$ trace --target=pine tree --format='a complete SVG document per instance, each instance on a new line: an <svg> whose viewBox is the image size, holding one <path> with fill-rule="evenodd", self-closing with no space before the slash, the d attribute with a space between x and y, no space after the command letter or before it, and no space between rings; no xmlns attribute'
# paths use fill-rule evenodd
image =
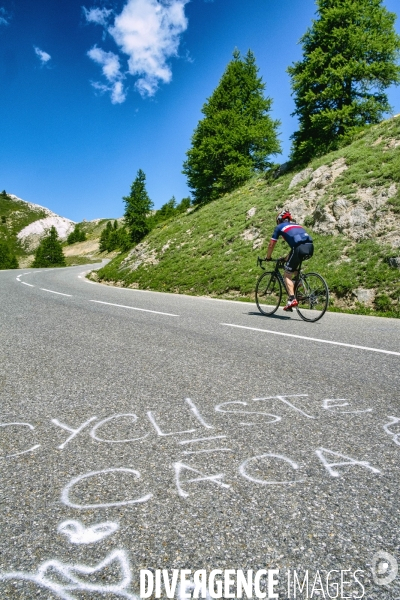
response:
<svg viewBox="0 0 400 600"><path fill-rule="evenodd" d="M10 247L6 240L0 239L0 269L18 269L18 261L15 254Z"/></svg>
<svg viewBox="0 0 400 600"><path fill-rule="evenodd" d="M74 230L68 235L67 240L67 244L69 245L77 242L81 242L86 240L87 238L86 234L81 228L81 227L80 223L76 224Z"/></svg>
<svg viewBox="0 0 400 600"><path fill-rule="evenodd" d="M228 65L217 87L202 108L203 118L198 124L192 138L192 146L187 153L187 159L184 164L183 173L187 175L189 187L193 190L194 204L202 204L217 198L239 186L255 172L264 170L269 164L269 156L280 152L280 143L277 136L277 129L280 123L271 119L269 115L272 103L272 99L264 97L265 85L260 78L253 53L249 50L243 60L236 49L233 54L233 59Z"/></svg>
<svg viewBox="0 0 400 600"><path fill-rule="evenodd" d="M105 228L102 231L100 237L99 248L100 252L104 252L108 251L109 245L109 239L112 232L112 226L111 221L108 221Z"/></svg>
<svg viewBox="0 0 400 600"><path fill-rule="evenodd" d="M118 230L118 248L123 252L124 252L128 251L131 247L132 246L129 233L126 227L120 227Z"/></svg>
<svg viewBox="0 0 400 600"><path fill-rule="evenodd" d="M120 236L121 228L118 228L118 224L117 220L114 220L113 226L112 226L108 240L107 247L108 252L116 250L120 248Z"/></svg>
<svg viewBox="0 0 400 600"><path fill-rule="evenodd" d="M176 206L176 210L178 214L181 213L185 212L190 208L191 204L191 198L189 197L184 197L186 198L182 198L181 202Z"/></svg>
<svg viewBox="0 0 400 600"><path fill-rule="evenodd" d="M396 15L387 11L380 0L316 0L318 17L301 39L304 58L287 69L291 77L296 109L293 114L299 118L299 130L293 134L292 159L298 162L306 162L314 156L323 154L349 139L360 127L379 122L390 109L385 89L400 82L400 68L397 63L400 47L400 37L395 33L394 24Z"/></svg>
<svg viewBox="0 0 400 600"><path fill-rule="evenodd" d="M174 195L170 200L161 207L159 211L157 211L157 212L162 219L162 220L166 220L173 216L175 213L176 205L176 201Z"/></svg>
<svg viewBox="0 0 400 600"><path fill-rule="evenodd" d="M174 216L176 213L176 209L177 207L174 195L169 201L162 205L160 209L156 210L150 219L150 227L152 228L158 224L167 220Z"/></svg>
<svg viewBox="0 0 400 600"><path fill-rule="evenodd" d="M125 204L125 209L124 218L130 235L131 243L136 244L140 242L150 230L150 223L148 217L153 205L147 193L145 183L146 177L143 171L139 169L136 177L131 186L131 191L129 196L123 197Z"/></svg>
<svg viewBox="0 0 400 600"><path fill-rule="evenodd" d="M61 244L58 238L58 234L56 229L53 225L49 231L48 235L42 239L35 253L35 257L31 267L37 268L41 268L59 266L65 266L66 264Z"/></svg>

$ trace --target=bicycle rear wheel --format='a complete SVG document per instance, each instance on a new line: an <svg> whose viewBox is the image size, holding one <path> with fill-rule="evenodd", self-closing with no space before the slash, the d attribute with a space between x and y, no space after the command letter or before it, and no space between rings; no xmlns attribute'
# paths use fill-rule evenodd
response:
<svg viewBox="0 0 400 600"><path fill-rule="evenodd" d="M257 307L262 314L269 316L276 312L280 304L282 296L282 288L280 280L276 276L274 272L264 272L257 281L255 295Z"/></svg>
<svg viewBox="0 0 400 600"><path fill-rule="evenodd" d="M301 277L296 287L295 296L298 302L296 309L302 319L309 322L317 322L325 313L329 303L329 290L326 282L318 273L307 273Z"/></svg>

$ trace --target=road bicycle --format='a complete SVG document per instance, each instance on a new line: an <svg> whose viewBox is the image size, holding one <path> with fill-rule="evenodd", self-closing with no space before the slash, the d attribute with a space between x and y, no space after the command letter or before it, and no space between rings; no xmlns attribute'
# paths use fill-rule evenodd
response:
<svg viewBox="0 0 400 600"><path fill-rule="evenodd" d="M295 288L295 297L298 303L296 310L299 315L304 321L311 322L315 322L322 318L328 308L329 300L329 290L326 282L320 274L316 273L302 273L300 264L297 274L294 280ZM270 259L275 263L275 269L272 271L266 271L262 264L267 261L258 257L257 263L264 271L259 278L256 285L255 295L257 307L263 315L270 316L274 314L278 309L281 303L283 290L288 293L283 277L280 271L284 265L285 259Z"/></svg>

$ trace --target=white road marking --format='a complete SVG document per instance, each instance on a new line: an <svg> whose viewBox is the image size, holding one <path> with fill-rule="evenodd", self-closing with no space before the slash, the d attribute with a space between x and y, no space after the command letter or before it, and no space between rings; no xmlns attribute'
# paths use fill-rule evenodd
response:
<svg viewBox="0 0 400 600"><path fill-rule="evenodd" d="M213 449L194 451L183 451L182 454L185 455L201 454L205 453L224 452L232 452L233 450L229 448L213 448Z"/></svg>
<svg viewBox="0 0 400 600"><path fill-rule="evenodd" d="M147 309L139 308L111 303L100 301L90 300L91 302L118 307L125 308L133 310L147 312L151 313L164 315L168 316L179 317L179 315L168 313L157 311Z"/></svg>
<svg viewBox="0 0 400 600"><path fill-rule="evenodd" d="M21 283L30 287L36 287L33 285L25 282L21 282Z"/></svg>
<svg viewBox="0 0 400 600"><path fill-rule="evenodd" d="M219 435L221 436L214 436L210 437L200 438L189 440L184 440L179 442L181 445L184 444L194 443L206 441L211 440L220 439L224 439L228 436L224 435Z"/></svg>
<svg viewBox="0 0 400 600"><path fill-rule="evenodd" d="M87 279L86 276L86 274L90 272L88 269L87 271L81 272L78 276L78 278L82 279L86 282L90 284L98 285L96 284L98 283Z"/></svg>
<svg viewBox="0 0 400 600"><path fill-rule="evenodd" d="M50 290L43 288L39 288L43 291L45 291L47 292L56 294L65 296L72 297L72 295L58 292L56 291Z"/></svg>
<svg viewBox="0 0 400 600"><path fill-rule="evenodd" d="M225 323L221 323L221 325L226 326L243 329L267 333L274 335L278 335L300 339L322 343L341 346L358 349L393 355L400 356L400 352L397 352L369 347L344 343L321 339L292 334L250 327L243 326L234 324Z"/></svg>

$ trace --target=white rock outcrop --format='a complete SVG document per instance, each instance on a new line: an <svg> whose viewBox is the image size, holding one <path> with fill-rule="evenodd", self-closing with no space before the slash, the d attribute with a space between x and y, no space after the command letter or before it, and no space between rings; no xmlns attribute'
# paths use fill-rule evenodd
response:
<svg viewBox="0 0 400 600"><path fill-rule="evenodd" d="M53 213L51 214L53 215L33 222L20 231L17 236L19 240L23 243L27 251L32 251L36 249L42 239L48 232L53 225L56 228L58 235L61 240L65 240L71 231L72 232L75 226L75 222L66 218L58 216Z"/></svg>

